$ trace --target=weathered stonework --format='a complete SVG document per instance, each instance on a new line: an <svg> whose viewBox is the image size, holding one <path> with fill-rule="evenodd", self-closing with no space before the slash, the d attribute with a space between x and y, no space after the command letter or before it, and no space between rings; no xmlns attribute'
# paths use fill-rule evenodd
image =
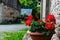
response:
<svg viewBox="0 0 60 40"><path fill-rule="evenodd" d="M53 13L57 19L58 15L59 13L60 15L60 0L51 0L51 4L50 13Z"/></svg>
<svg viewBox="0 0 60 40"><path fill-rule="evenodd" d="M0 24L2 21L2 9L3 5L4 4L0 3Z"/></svg>
<svg viewBox="0 0 60 40"><path fill-rule="evenodd" d="M16 19L16 17L20 16L20 14L18 10L12 8L5 5L3 7L3 11L2 9L3 13L2 14L3 18L3 22L5 20L10 21L8 20L12 20L12 21Z"/></svg>

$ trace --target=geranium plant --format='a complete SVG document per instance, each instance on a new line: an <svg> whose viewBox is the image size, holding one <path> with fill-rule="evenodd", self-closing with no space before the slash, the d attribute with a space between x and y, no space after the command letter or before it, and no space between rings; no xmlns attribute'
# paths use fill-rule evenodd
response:
<svg viewBox="0 0 60 40"><path fill-rule="evenodd" d="M34 20L32 15L29 15L27 18L26 22L26 26L30 26L30 30L28 31L35 32L40 32L38 33L43 32L44 32L44 34L48 36L51 32L52 30L54 32L56 21L56 20L53 14L49 14L46 20L46 22L43 21L39 19L36 21Z"/></svg>

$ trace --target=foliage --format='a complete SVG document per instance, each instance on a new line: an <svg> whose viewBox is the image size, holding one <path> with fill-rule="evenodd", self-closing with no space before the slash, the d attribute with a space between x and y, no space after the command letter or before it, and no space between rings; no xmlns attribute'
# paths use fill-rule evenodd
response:
<svg viewBox="0 0 60 40"><path fill-rule="evenodd" d="M21 4L21 8L33 8L37 5L37 1L35 0L19 0L20 4Z"/></svg>
<svg viewBox="0 0 60 40"><path fill-rule="evenodd" d="M38 1L37 3L37 0L19 0L20 4L21 4L21 8L29 8L30 9L31 7L32 11L32 14L36 19L35 15L36 16L37 13L38 14L40 15L37 15L39 17L40 16L41 6L42 5L37 5ZM41 1L42 0L40 0L40 1Z"/></svg>
<svg viewBox="0 0 60 40"><path fill-rule="evenodd" d="M25 13L22 15L21 16L22 21L25 21L28 15Z"/></svg>
<svg viewBox="0 0 60 40"><path fill-rule="evenodd" d="M37 5L32 11L32 14L35 20L38 19L40 19L41 7L41 5Z"/></svg>
<svg viewBox="0 0 60 40"><path fill-rule="evenodd" d="M40 22L33 21L31 27L30 31L33 32L43 32L45 28L45 23L44 22L38 23Z"/></svg>
<svg viewBox="0 0 60 40"><path fill-rule="evenodd" d="M47 35L48 35L52 32L50 31L54 31L55 27L55 25L56 21L54 20L56 20L54 16L55 15L49 14L46 20L46 22L43 22L43 21L39 19L36 21L34 20L32 15L29 15L27 18L26 22L26 26L30 26L30 31L33 32L44 32L46 36ZM50 24L51 24L51 25L50 26Z"/></svg>
<svg viewBox="0 0 60 40"><path fill-rule="evenodd" d="M27 16L28 16L25 12L22 16L24 17L24 19L25 21Z"/></svg>
<svg viewBox="0 0 60 40"><path fill-rule="evenodd" d="M40 13L41 11L41 5L37 5L36 10L36 11Z"/></svg>
<svg viewBox="0 0 60 40"><path fill-rule="evenodd" d="M21 24L25 24L25 21L21 21L20 25Z"/></svg>

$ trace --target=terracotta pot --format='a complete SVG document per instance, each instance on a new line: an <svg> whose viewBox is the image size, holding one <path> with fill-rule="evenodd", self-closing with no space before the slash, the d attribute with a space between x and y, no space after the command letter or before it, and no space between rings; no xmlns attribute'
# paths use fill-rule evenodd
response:
<svg viewBox="0 0 60 40"><path fill-rule="evenodd" d="M35 33L28 31L27 34L29 34L31 36L32 40L51 40L51 38L53 34L52 32L49 36L44 35L43 31L42 33L35 32Z"/></svg>

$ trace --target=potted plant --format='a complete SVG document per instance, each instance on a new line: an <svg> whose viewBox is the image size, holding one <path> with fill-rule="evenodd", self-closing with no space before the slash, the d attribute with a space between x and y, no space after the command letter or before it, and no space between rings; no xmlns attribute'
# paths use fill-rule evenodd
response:
<svg viewBox="0 0 60 40"><path fill-rule="evenodd" d="M32 15L29 15L27 18L26 22L26 26L30 26L30 28L28 32L26 33L29 34L31 36L32 40L51 40L51 36L53 35L55 27L56 21L56 20L53 14L49 14L45 22L43 22L43 21L39 19L36 21L34 20Z"/></svg>

